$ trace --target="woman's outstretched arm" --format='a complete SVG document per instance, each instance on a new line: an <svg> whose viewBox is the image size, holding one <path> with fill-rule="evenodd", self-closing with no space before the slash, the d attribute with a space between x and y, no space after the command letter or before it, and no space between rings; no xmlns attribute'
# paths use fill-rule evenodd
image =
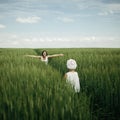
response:
<svg viewBox="0 0 120 120"><path fill-rule="evenodd" d="M30 55L26 55L24 56L35 58L41 58L41 56Z"/></svg>
<svg viewBox="0 0 120 120"><path fill-rule="evenodd" d="M48 55L49 58L57 57L62 56L64 56L64 54L54 54L52 55Z"/></svg>

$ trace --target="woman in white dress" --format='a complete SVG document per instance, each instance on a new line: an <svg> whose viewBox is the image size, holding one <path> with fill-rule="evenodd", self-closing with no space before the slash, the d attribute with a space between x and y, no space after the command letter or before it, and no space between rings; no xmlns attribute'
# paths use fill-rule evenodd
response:
<svg viewBox="0 0 120 120"><path fill-rule="evenodd" d="M45 62L46 65L48 63L48 59L51 58L61 56L65 56L62 54L58 54L48 55L47 51L46 50L42 51L42 52L41 56L31 55L24 55L29 57L41 59L42 62Z"/></svg>
<svg viewBox="0 0 120 120"><path fill-rule="evenodd" d="M74 88L75 92L80 92L80 83L78 74L75 70L77 66L77 64L75 60L74 59L71 59L67 60L67 67L69 70L70 71L65 74L66 82L70 83L73 88Z"/></svg>

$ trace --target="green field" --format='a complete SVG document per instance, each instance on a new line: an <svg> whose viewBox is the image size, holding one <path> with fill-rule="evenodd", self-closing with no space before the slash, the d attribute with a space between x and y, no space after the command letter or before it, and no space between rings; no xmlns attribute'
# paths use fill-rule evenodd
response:
<svg viewBox="0 0 120 120"><path fill-rule="evenodd" d="M120 116L120 54L120 49L101 48L81 48L75 49L71 48L61 49L46 49L49 54L62 53L64 54L64 57L50 58L48 65L46 65L38 59L23 56L27 54L39 55L43 49L10 49L0 48L0 120L119 120ZM71 87L65 82L64 75L67 71L66 62L69 58L75 59L78 65L76 70L79 74L81 86L81 90L79 94L75 94Z"/></svg>

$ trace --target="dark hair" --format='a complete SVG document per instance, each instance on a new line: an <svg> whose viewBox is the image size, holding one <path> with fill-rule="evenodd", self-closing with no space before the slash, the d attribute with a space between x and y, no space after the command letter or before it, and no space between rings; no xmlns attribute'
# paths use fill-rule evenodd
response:
<svg viewBox="0 0 120 120"><path fill-rule="evenodd" d="M46 50L45 50L43 50L41 54L43 57L43 54L45 51L47 56L48 54Z"/></svg>

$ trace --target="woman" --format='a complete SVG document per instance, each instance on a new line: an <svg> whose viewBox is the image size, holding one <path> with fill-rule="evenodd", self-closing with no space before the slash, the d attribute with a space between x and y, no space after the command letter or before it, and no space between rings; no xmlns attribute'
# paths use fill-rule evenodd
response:
<svg viewBox="0 0 120 120"><path fill-rule="evenodd" d="M43 51L42 52L41 56L30 55L26 55L26 56L34 58L38 58L41 59L42 62L45 62L46 65L48 63L48 59L51 58L61 56L63 56L63 54L58 54L48 55L47 51L45 50Z"/></svg>

